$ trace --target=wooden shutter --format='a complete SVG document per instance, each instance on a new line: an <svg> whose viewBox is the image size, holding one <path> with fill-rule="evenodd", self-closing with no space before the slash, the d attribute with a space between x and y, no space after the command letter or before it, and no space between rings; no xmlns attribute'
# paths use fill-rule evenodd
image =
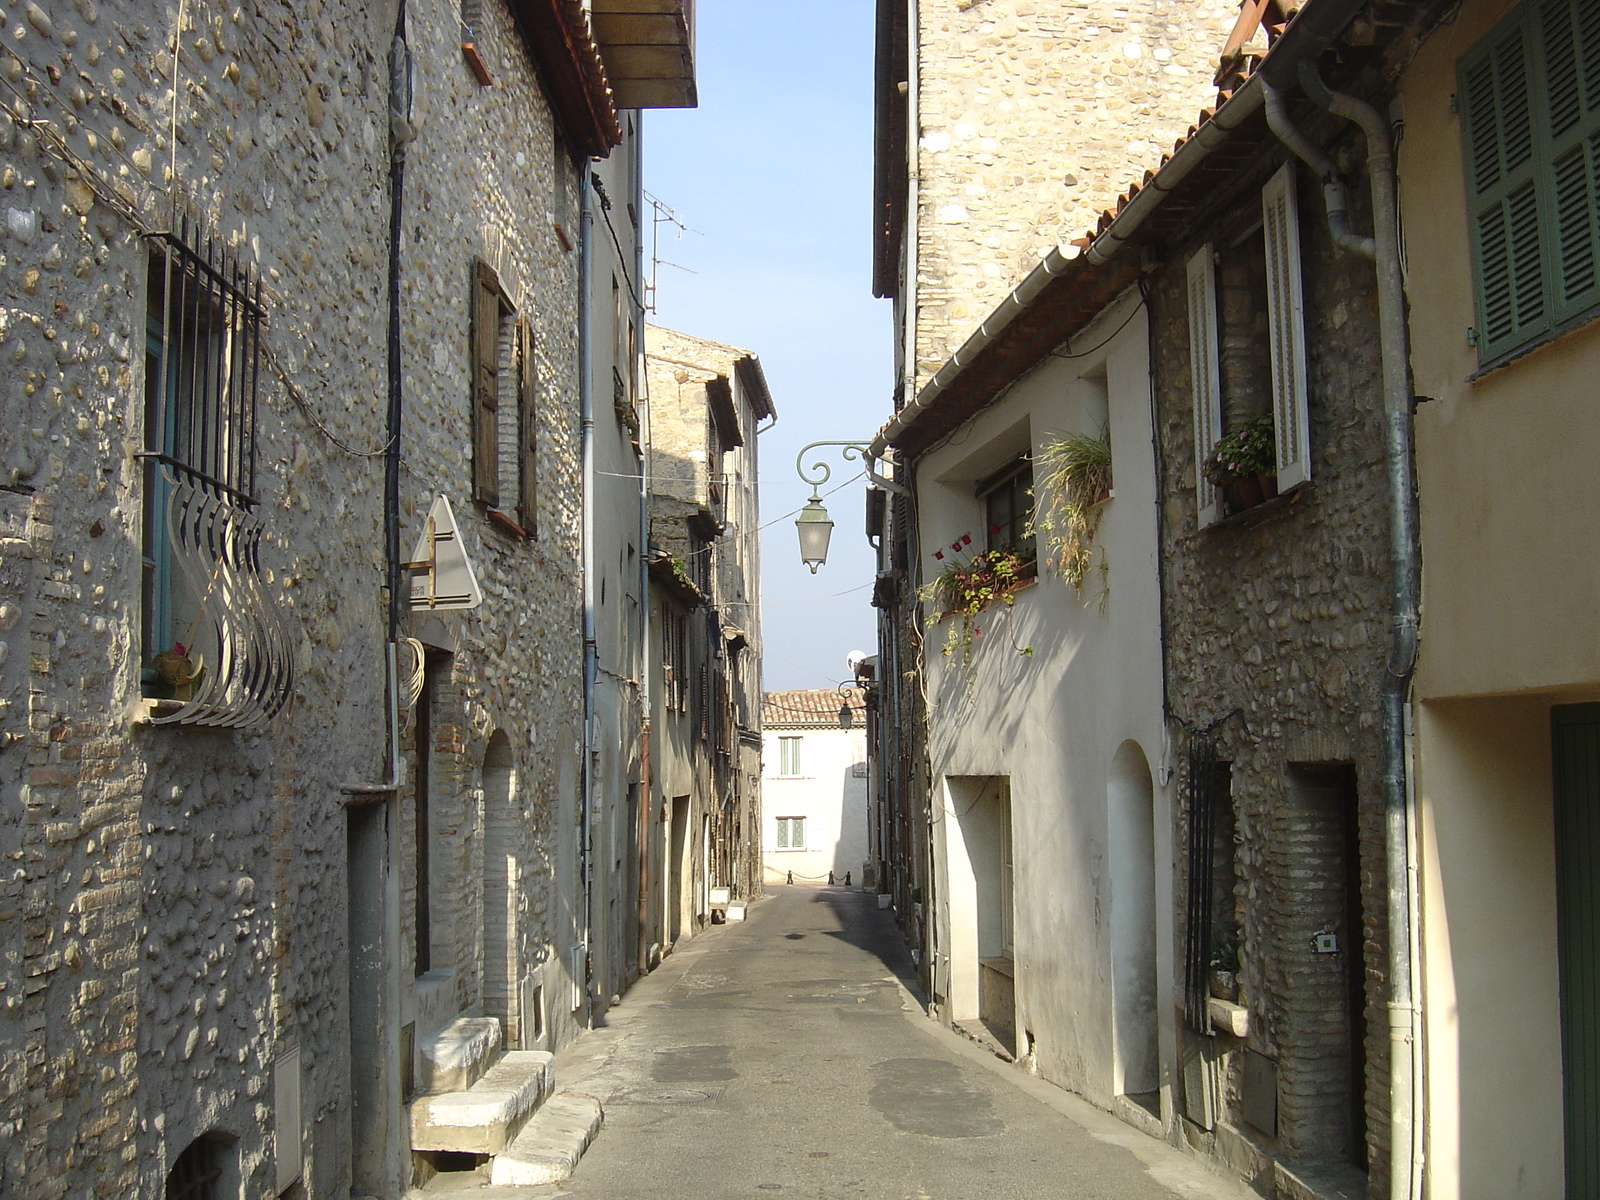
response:
<svg viewBox="0 0 1600 1200"><path fill-rule="evenodd" d="M1538 190L1532 89L1526 34L1520 16L1513 27L1492 37L1462 63L1460 93L1464 99L1463 130L1471 207L1472 250L1478 267L1478 332L1480 359L1493 359L1548 327L1547 285Z"/></svg>
<svg viewBox="0 0 1600 1200"><path fill-rule="evenodd" d="M1600 704L1557 706L1552 708L1557 919L1565 1138L1566 1196L1574 1198L1600 1196Z"/></svg>
<svg viewBox="0 0 1600 1200"><path fill-rule="evenodd" d="M1266 255L1268 307L1277 483L1281 491L1310 480L1311 466L1302 279L1295 166L1293 161L1286 163L1262 188L1263 228Z"/></svg>
<svg viewBox="0 0 1600 1200"><path fill-rule="evenodd" d="M479 262L474 267L471 309L472 466L474 500L493 508L499 507L499 365L500 289L495 272L486 264Z"/></svg>
<svg viewBox="0 0 1600 1200"><path fill-rule="evenodd" d="M1549 210L1551 215L1554 323L1564 322L1600 302L1600 7L1591 0L1546 0L1539 13L1551 154Z"/></svg>
<svg viewBox="0 0 1600 1200"><path fill-rule="evenodd" d="M537 494L538 460L537 449L535 343L530 323L524 318L518 322L517 349L519 410L518 418L519 440L519 490L518 513L520 526L529 537L537 536Z"/></svg>
<svg viewBox="0 0 1600 1200"><path fill-rule="evenodd" d="M1204 461L1222 435L1217 305L1213 249L1209 242L1192 256L1187 265L1187 283L1197 499L1200 526L1205 527L1219 519L1221 512L1217 489L1208 482L1204 473Z"/></svg>

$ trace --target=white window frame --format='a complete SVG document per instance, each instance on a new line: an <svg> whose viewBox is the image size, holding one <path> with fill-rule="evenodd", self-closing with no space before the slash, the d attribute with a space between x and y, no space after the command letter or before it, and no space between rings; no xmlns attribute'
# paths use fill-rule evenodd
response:
<svg viewBox="0 0 1600 1200"><path fill-rule="evenodd" d="M801 749L802 737L798 735L784 735L778 737L779 763L779 775L785 777L801 777Z"/></svg>
<svg viewBox="0 0 1600 1200"><path fill-rule="evenodd" d="M805 829L806 817L801 815L775 817L775 850L784 852L803 851L807 849L805 842ZM793 844L797 831L799 844Z"/></svg>
<svg viewBox="0 0 1600 1200"><path fill-rule="evenodd" d="M1262 188L1263 238L1266 256L1268 317L1277 484L1280 494L1311 480L1308 376L1304 327L1303 277L1295 168L1292 161L1284 164ZM1187 285L1198 524L1201 529L1217 523L1224 516L1219 490L1205 478L1204 462L1223 434L1220 364L1220 338L1214 244L1206 243L1187 261Z"/></svg>

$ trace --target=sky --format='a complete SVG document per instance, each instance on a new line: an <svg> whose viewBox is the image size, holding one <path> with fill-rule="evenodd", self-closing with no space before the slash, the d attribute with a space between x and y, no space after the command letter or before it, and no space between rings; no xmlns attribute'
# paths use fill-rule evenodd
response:
<svg viewBox="0 0 1600 1200"><path fill-rule="evenodd" d="M797 452L812 441L867 441L892 411L891 305L871 296L871 252L873 5L857 0L699 0L696 6L699 108L646 111L642 123L645 189L671 208L691 233L660 223L653 323L748 349L761 359L779 417L759 443L762 566L764 686L767 690L830 687L847 678L846 655L853 650L875 653L875 611L869 605L875 558L864 536L864 480L857 478L824 499L835 524L828 560L814 576L800 563L794 514L811 493L794 471ZM807 456L807 464L825 456L833 471L824 493L860 474L860 465L827 448Z"/></svg>

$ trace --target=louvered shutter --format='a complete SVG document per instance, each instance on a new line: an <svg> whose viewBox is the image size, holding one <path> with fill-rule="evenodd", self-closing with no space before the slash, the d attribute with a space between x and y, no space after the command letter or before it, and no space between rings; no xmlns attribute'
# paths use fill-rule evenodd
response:
<svg viewBox="0 0 1600 1200"><path fill-rule="evenodd" d="M1207 481L1204 471L1204 461L1222 435L1217 306L1213 249L1208 243L1193 255L1187 265L1187 285L1194 426L1196 482L1199 523L1202 528L1216 522L1221 514L1218 490Z"/></svg>
<svg viewBox="0 0 1600 1200"><path fill-rule="evenodd" d="M483 262L477 262L474 270L471 307L472 443L473 499L492 508L499 506L499 352L500 292L495 272Z"/></svg>
<svg viewBox="0 0 1600 1200"><path fill-rule="evenodd" d="M1460 93L1464 98L1463 129L1466 149L1474 256L1479 269L1478 328L1480 358L1493 359L1548 327L1549 314L1537 173L1530 65L1526 34L1520 19L1512 29L1492 37L1462 64Z"/></svg>
<svg viewBox="0 0 1600 1200"><path fill-rule="evenodd" d="M1550 213L1553 322L1559 324L1600 302L1600 5L1591 0L1546 0L1538 14L1547 101L1550 144Z"/></svg>
<svg viewBox="0 0 1600 1200"><path fill-rule="evenodd" d="M519 494L518 513L520 526L530 538L537 535L537 447L535 345L531 324L524 319L519 321L517 349L519 410Z"/></svg>
<svg viewBox="0 0 1600 1200"><path fill-rule="evenodd" d="M1307 482L1311 476L1308 399L1299 226L1295 169L1292 161L1284 165L1268 182L1262 192L1263 222L1267 276L1267 288L1277 481L1280 491Z"/></svg>

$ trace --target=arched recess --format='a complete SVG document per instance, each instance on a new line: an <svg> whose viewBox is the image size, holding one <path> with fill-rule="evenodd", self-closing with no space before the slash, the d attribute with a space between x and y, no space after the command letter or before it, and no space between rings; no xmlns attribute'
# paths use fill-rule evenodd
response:
<svg viewBox="0 0 1600 1200"><path fill-rule="evenodd" d="M164 1200L229 1200L240 1195L237 1146L237 1138L219 1131L210 1131L195 1139L175 1159L165 1181Z"/></svg>
<svg viewBox="0 0 1600 1200"><path fill-rule="evenodd" d="M514 760L509 740L503 731L496 731L486 747L482 770L484 809L483 994L485 1015L500 1019L506 1045L521 1046L525 1043L520 1025L518 919L522 833Z"/></svg>
<svg viewBox="0 0 1600 1200"><path fill-rule="evenodd" d="M1129 739L1120 746L1112 762L1107 787L1111 941L1115 1043L1114 1087L1117 1094L1154 1099L1159 1087L1159 1030L1157 1012L1157 945L1155 913L1155 850L1153 784L1147 760L1139 744Z"/></svg>

